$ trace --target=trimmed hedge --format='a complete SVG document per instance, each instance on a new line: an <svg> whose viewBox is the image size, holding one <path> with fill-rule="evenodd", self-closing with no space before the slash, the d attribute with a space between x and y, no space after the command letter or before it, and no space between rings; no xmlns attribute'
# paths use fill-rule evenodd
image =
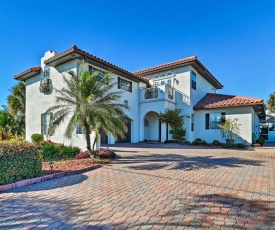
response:
<svg viewBox="0 0 275 230"><path fill-rule="evenodd" d="M42 142L44 140L44 136L42 134L34 133L36 134L32 134L31 137L32 143L36 145L39 145L41 141Z"/></svg>
<svg viewBox="0 0 275 230"><path fill-rule="evenodd" d="M75 157L80 152L80 148L72 146L65 146L61 147L55 144L45 144L45 145L41 147L41 152L44 159L45 160L53 160L66 159L70 159Z"/></svg>
<svg viewBox="0 0 275 230"><path fill-rule="evenodd" d="M42 156L37 149L31 145L25 143L19 142L2 142L0 145L0 185L12 183L17 181L36 177L42 175Z"/></svg>

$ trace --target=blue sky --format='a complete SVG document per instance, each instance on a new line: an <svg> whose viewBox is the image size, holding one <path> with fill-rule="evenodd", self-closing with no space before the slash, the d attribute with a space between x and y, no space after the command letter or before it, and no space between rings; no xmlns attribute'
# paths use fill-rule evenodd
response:
<svg viewBox="0 0 275 230"><path fill-rule="evenodd" d="M0 69L0 105L6 104L6 98L11 87L17 83L12 76L33 66L40 65L40 59L47 50L54 50L59 53L70 48L74 43L80 48L130 71L134 71L191 56L196 54L199 59L224 86L220 93L263 98L266 101L270 93L275 92L275 1L271 0L254 1L240 0L221 1L217 0L200 0L194 1L176 0L166 1L132 0L108 1L70 0L24 1L18 0L8 1L0 0L0 48L1 52L0 57L1 62Z"/></svg>

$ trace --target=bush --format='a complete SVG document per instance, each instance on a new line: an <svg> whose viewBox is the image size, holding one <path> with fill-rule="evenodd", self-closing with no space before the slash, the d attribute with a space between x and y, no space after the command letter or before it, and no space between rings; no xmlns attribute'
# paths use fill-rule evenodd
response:
<svg viewBox="0 0 275 230"><path fill-rule="evenodd" d="M106 159L109 158L109 159L117 157L116 156L116 155L114 151L109 149L102 149L96 153L96 157L98 157L102 159Z"/></svg>
<svg viewBox="0 0 275 230"><path fill-rule="evenodd" d="M65 158L74 158L78 153L79 155L80 149L79 147L69 146L65 146L61 148L60 151L60 157Z"/></svg>
<svg viewBox="0 0 275 230"><path fill-rule="evenodd" d="M90 154L89 151L83 151L85 152L81 152L75 156L75 159L81 159L90 158Z"/></svg>
<svg viewBox="0 0 275 230"><path fill-rule="evenodd" d="M264 145L265 141L266 140L262 137L259 137L256 141L256 143L259 143L262 147Z"/></svg>
<svg viewBox="0 0 275 230"><path fill-rule="evenodd" d="M239 143L235 144L235 147L238 148L245 148L246 147L245 144L241 143Z"/></svg>
<svg viewBox="0 0 275 230"><path fill-rule="evenodd" d="M206 145L207 144L206 141L205 141L200 138L195 139L192 143L194 145Z"/></svg>
<svg viewBox="0 0 275 230"><path fill-rule="evenodd" d="M8 143L10 142L2 142L0 145L0 185L12 183L21 180L36 177L42 175L42 156L36 148L28 144L20 142Z"/></svg>
<svg viewBox="0 0 275 230"><path fill-rule="evenodd" d="M31 139L33 144L38 145L44 140L44 136L41 134L36 133L31 135Z"/></svg>
<svg viewBox="0 0 275 230"><path fill-rule="evenodd" d="M60 147L57 146L53 144L47 144L41 147L41 152L44 159L45 160L52 160L59 159L60 157Z"/></svg>
<svg viewBox="0 0 275 230"><path fill-rule="evenodd" d="M219 140L215 140L211 143L215 146L220 146L221 144Z"/></svg>

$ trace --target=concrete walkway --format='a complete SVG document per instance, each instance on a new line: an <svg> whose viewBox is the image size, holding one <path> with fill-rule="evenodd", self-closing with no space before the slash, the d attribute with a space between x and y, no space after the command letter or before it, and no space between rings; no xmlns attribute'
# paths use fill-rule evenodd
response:
<svg viewBox="0 0 275 230"><path fill-rule="evenodd" d="M175 145L148 145L115 146L119 157L113 164L81 175L75 175L20 188L0 194L0 228L27 229L35 228L50 229L275 229L275 147L267 147L250 151L236 150L191 148Z"/></svg>

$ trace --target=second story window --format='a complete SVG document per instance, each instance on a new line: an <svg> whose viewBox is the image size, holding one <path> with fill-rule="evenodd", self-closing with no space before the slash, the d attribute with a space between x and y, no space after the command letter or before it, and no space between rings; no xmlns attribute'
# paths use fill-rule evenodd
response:
<svg viewBox="0 0 275 230"><path fill-rule="evenodd" d="M45 65L44 70L44 76L45 78L49 78L50 76L50 67Z"/></svg>
<svg viewBox="0 0 275 230"><path fill-rule="evenodd" d="M104 77L105 73L105 72L96 68L92 66L89 66L89 72L92 74L96 72L98 72L99 73L97 81L98 80L99 81Z"/></svg>
<svg viewBox="0 0 275 230"><path fill-rule="evenodd" d="M118 88L121 89L125 90L126 91L132 92L132 82L128 80L120 78L119 76L118 78Z"/></svg>
<svg viewBox="0 0 275 230"><path fill-rule="evenodd" d="M196 73L192 71L191 72L191 83L192 89L196 90Z"/></svg>

